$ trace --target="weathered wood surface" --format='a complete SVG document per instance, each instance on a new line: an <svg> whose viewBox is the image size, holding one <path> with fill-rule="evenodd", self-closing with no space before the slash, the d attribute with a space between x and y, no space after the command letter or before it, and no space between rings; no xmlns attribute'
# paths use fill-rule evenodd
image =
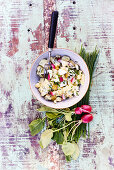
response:
<svg viewBox="0 0 114 170"><path fill-rule="evenodd" d="M0 170L49 170L95 170L93 169L102 170L112 170L114 167L114 149L113 142L114 144L113 119L113 92L114 72L113 68L114 50L114 0L75 0L77 1L69 0L4 0L0 0ZM79 51L81 44L85 46L88 51L92 51L96 45L100 48L100 54L95 71L91 91L90 102L93 108L93 111L97 113L93 121L90 125L90 139L80 139L79 144L81 153L79 159L66 164L64 156L58 146L52 142L49 147L43 150L40 149L38 142L40 135L33 137L30 135L28 126L29 122L38 116L36 109L39 104L30 91L28 79L31 65L34 60L39 54L47 49L49 24L50 20L50 14L53 9L57 9L59 12L58 31L55 46L62 48L66 48Z"/></svg>

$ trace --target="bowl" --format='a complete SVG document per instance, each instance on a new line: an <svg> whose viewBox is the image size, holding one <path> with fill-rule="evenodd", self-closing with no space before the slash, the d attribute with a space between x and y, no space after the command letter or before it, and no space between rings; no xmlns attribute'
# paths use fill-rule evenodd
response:
<svg viewBox="0 0 114 170"><path fill-rule="evenodd" d="M65 49L53 49L51 56L60 55L62 56L65 55L69 56L72 59L70 60L76 61L79 65L81 70L84 72L85 76L85 80L84 85L81 85L80 88L79 95L62 101L61 102L57 102L56 104L51 101L45 100L45 98L41 96L39 91L38 90L35 86L35 84L39 81L40 77L36 74L37 67L39 64L40 60L42 60L44 58L48 58L48 51L42 54L36 59L32 65L31 69L30 70L29 78L29 82L32 92L37 99L38 100L43 104L49 107L55 108L58 109L67 108L74 105L80 101L83 98L87 91L89 86L90 78L89 71L87 66L85 62L82 58L82 57L72 51Z"/></svg>

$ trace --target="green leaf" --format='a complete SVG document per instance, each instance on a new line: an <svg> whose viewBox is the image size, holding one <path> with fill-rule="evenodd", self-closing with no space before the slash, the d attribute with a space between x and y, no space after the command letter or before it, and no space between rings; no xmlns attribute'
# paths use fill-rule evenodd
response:
<svg viewBox="0 0 114 170"><path fill-rule="evenodd" d="M60 130L59 132L55 132L53 138L53 140L55 140L57 144L63 144L64 138L63 134Z"/></svg>
<svg viewBox="0 0 114 170"><path fill-rule="evenodd" d="M45 120L43 120L39 118L40 119L34 120L29 124L30 131L32 136L34 136L40 132L44 127L44 123L45 125L44 121Z"/></svg>
<svg viewBox="0 0 114 170"><path fill-rule="evenodd" d="M41 141L39 141L40 146L43 150L43 146Z"/></svg>
<svg viewBox="0 0 114 170"><path fill-rule="evenodd" d="M67 162L70 162L71 160L71 156L69 155L67 156L65 156Z"/></svg>
<svg viewBox="0 0 114 170"><path fill-rule="evenodd" d="M53 112L58 113L58 111L57 110L46 106L44 106L40 107L39 109L36 109L40 112L45 112L43 111L48 112Z"/></svg>
<svg viewBox="0 0 114 170"><path fill-rule="evenodd" d="M65 120L68 121L72 121L72 117L71 119L72 113L63 113L65 116Z"/></svg>
<svg viewBox="0 0 114 170"><path fill-rule="evenodd" d="M41 135L40 142L39 143L42 148L46 148L51 141L51 139L53 136L53 130L51 129L47 129L49 130L45 130Z"/></svg>
<svg viewBox="0 0 114 170"><path fill-rule="evenodd" d="M74 142L75 150L74 152L71 156L73 160L77 160L78 156L79 158L79 153L80 153L78 145L75 143Z"/></svg>
<svg viewBox="0 0 114 170"><path fill-rule="evenodd" d="M74 155L73 154L75 150L75 145L73 143L67 142L62 145L62 149L64 153L66 156L70 155Z"/></svg>
<svg viewBox="0 0 114 170"><path fill-rule="evenodd" d="M57 117L58 113L57 114L55 113L47 112L46 115L48 118L53 119Z"/></svg>
<svg viewBox="0 0 114 170"><path fill-rule="evenodd" d="M63 132L64 136L64 141L66 142L67 141L68 129L66 132L66 130Z"/></svg>

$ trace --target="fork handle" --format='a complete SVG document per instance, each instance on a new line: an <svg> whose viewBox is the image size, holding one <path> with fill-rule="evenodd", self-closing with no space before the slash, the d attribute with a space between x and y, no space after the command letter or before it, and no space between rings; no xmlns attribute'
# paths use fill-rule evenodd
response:
<svg viewBox="0 0 114 170"><path fill-rule="evenodd" d="M48 48L53 48L54 44L54 42L56 30L58 17L58 11L53 11L51 17L51 23L50 27L49 36Z"/></svg>

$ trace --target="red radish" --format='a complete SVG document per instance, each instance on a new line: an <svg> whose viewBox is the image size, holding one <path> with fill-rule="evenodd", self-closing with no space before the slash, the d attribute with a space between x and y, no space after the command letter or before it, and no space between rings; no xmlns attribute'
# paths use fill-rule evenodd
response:
<svg viewBox="0 0 114 170"><path fill-rule="evenodd" d="M78 106L75 110L75 114L82 114L82 109L79 107Z"/></svg>
<svg viewBox="0 0 114 170"><path fill-rule="evenodd" d="M82 115L81 119L83 123L88 123L93 120L93 115L91 114L87 114L83 116Z"/></svg>
<svg viewBox="0 0 114 170"><path fill-rule="evenodd" d="M62 81L63 83L63 77L59 77L61 83Z"/></svg>
<svg viewBox="0 0 114 170"><path fill-rule="evenodd" d="M50 74L48 72L48 80L50 80Z"/></svg>
<svg viewBox="0 0 114 170"><path fill-rule="evenodd" d="M50 90L50 95L54 96L53 92L51 91Z"/></svg>
<svg viewBox="0 0 114 170"><path fill-rule="evenodd" d="M74 77L71 79L71 83L74 83L75 80Z"/></svg>
<svg viewBox="0 0 114 170"><path fill-rule="evenodd" d="M62 94L62 100L65 100L66 98L64 94Z"/></svg>
<svg viewBox="0 0 114 170"><path fill-rule="evenodd" d="M53 64L51 64L52 68L55 69L55 65Z"/></svg>
<svg viewBox="0 0 114 170"><path fill-rule="evenodd" d="M89 113L92 111L92 107L88 105L83 105L81 106L82 112Z"/></svg>
<svg viewBox="0 0 114 170"><path fill-rule="evenodd" d="M57 61L61 63L61 58L58 58Z"/></svg>

